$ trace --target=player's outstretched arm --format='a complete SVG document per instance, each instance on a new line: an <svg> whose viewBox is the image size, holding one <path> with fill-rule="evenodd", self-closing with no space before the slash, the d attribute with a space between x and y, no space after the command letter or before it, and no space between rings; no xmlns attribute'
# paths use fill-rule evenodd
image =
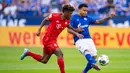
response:
<svg viewBox="0 0 130 73"><path fill-rule="evenodd" d="M47 20L48 22L49 20L47 16L42 22L36 34L38 37L40 35L42 27L46 24Z"/></svg>
<svg viewBox="0 0 130 73"><path fill-rule="evenodd" d="M98 20L94 23L97 24L101 24L115 16L115 14L113 13L108 16L108 17L101 20Z"/></svg>

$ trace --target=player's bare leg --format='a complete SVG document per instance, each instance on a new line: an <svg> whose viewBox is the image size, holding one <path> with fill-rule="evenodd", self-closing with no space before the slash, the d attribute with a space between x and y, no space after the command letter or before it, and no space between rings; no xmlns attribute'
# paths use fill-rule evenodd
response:
<svg viewBox="0 0 130 73"><path fill-rule="evenodd" d="M54 53L57 57L57 62L59 66L60 70L61 73L65 73L64 66L63 54L61 50L58 48L54 51Z"/></svg>
<svg viewBox="0 0 130 73"><path fill-rule="evenodd" d="M45 53L43 57L42 57L40 62L44 63L45 65L47 63L51 56L52 55L46 54Z"/></svg>

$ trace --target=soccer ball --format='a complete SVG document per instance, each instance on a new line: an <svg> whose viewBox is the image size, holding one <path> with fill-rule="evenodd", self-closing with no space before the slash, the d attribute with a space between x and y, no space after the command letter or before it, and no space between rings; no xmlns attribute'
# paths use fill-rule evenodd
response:
<svg viewBox="0 0 130 73"><path fill-rule="evenodd" d="M109 63L109 59L108 56L103 54L104 55L99 56L98 61L100 65L104 66L108 64Z"/></svg>

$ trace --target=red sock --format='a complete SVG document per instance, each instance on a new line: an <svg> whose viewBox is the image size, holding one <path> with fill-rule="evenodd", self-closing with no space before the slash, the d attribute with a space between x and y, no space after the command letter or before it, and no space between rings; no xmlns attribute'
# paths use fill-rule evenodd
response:
<svg viewBox="0 0 130 73"><path fill-rule="evenodd" d="M61 73L65 73L64 66L64 62L63 58L59 58L58 57L57 62L59 66L60 70Z"/></svg>
<svg viewBox="0 0 130 73"><path fill-rule="evenodd" d="M27 56L31 56L32 57L36 60L40 62L40 61L42 57L41 55L33 53L34 52L27 52Z"/></svg>

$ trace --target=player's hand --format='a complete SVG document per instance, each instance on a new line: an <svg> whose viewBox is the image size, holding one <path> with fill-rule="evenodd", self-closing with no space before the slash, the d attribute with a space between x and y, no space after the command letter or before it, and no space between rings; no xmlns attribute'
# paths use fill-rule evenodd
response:
<svg viewBox="0 0 130 73"><path fill-rule="evenodd" d="M81 40L84 36L81 34L77 33L76 36L80 38Z"/></svg>
<svg viewBox="0 0 130 73"><path fill-rule="evenodd" d="M114 13L110 13L109 18L111 18L117 15L113 12Z"/></svg>
<svg viewBox="0 0 130 73"><path fill-rule="evenodd" d="M38 37L40 35L41 31L38 30L36 34Z"/></svg>
<svg viewBox="0 0 130 73"><path fill-rule="evenodd" d="M80 32L84 31L84 29L80 27L76 29L76 32Z"/></svg>

